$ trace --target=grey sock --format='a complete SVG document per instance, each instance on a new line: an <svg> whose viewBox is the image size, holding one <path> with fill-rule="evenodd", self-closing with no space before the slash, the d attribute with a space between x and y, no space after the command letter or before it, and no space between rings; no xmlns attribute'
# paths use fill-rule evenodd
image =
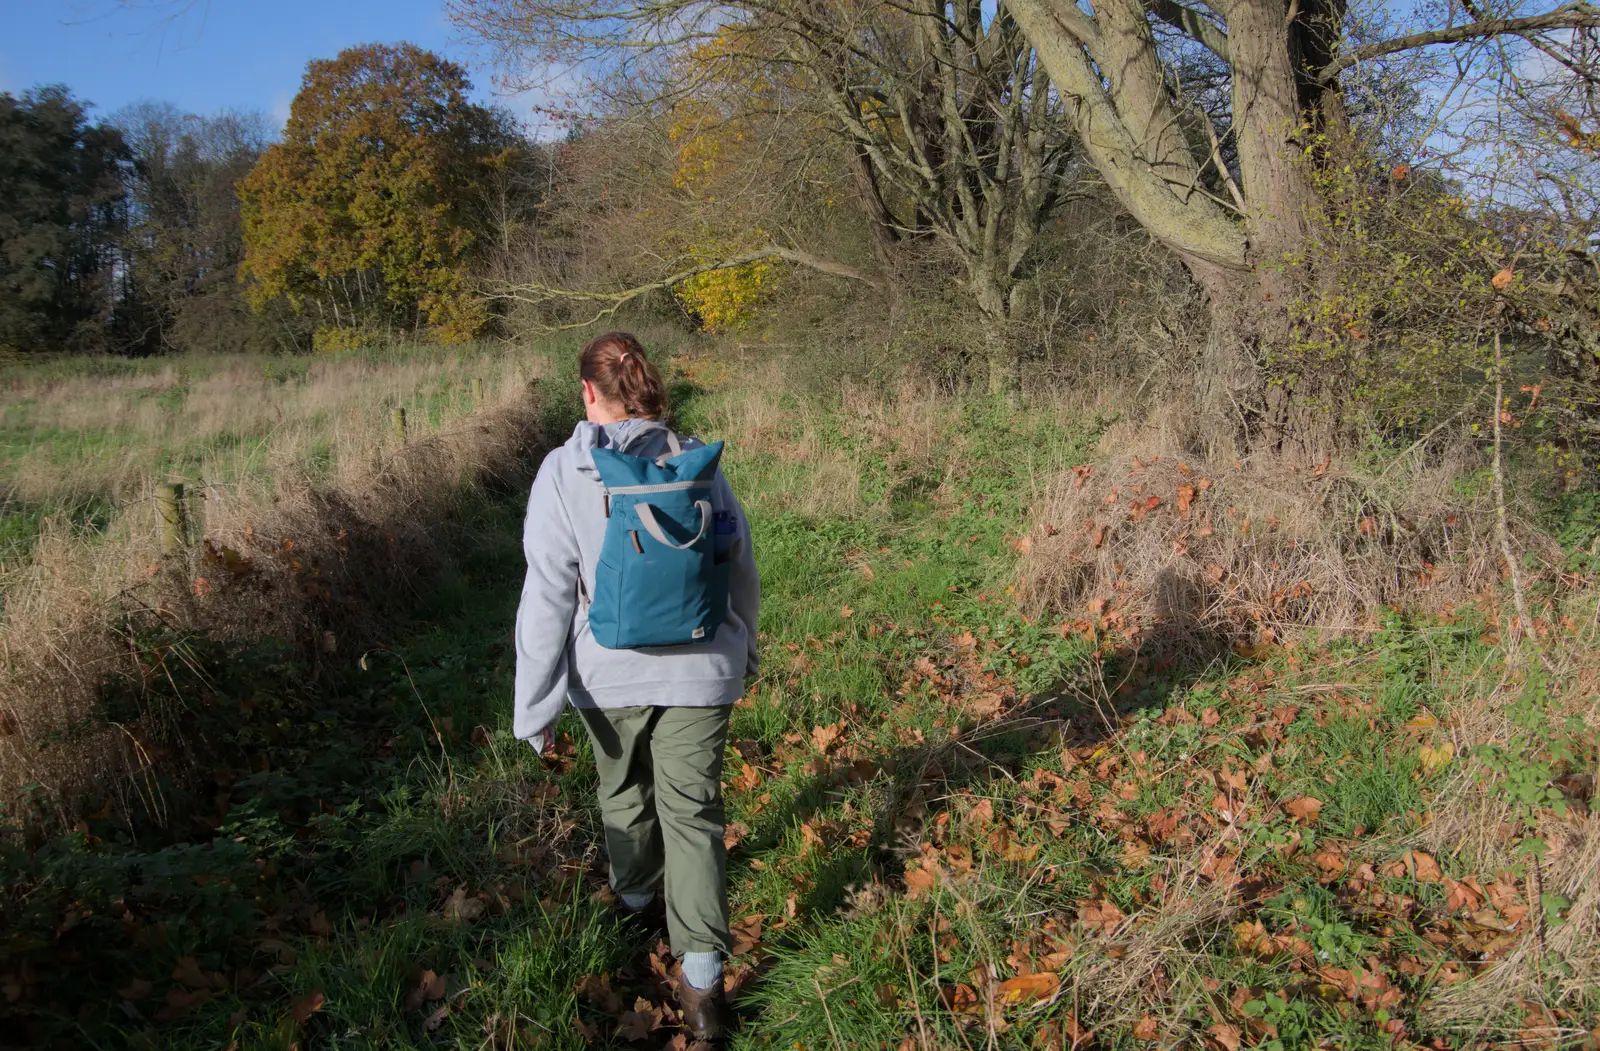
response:
<svg viewBox="0 0 1600 1051"><path fill-rule="evenodd" d="M625 892L619 896L625 907L631 911L638 912L650 906L655 900L655 892L630 894Z"/></svg>
<svg viewBox="0 0 1600 1051"><path fill-rule="evenodd" d="M692 952L684 954L682 961L683 978L696 990L705 990L710 988L721 978L723 971L722 953L713 951L711 952Z"/></svg>

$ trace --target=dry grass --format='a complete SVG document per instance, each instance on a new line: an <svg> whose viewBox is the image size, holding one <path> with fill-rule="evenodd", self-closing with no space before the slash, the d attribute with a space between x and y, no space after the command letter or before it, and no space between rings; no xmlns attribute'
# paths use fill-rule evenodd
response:
<svg viewBox="0 0 1600 1051"><path fill-rule="evenodd" d="M135 726L105 723L94 713L101 682L108 674L161 675L163 660L182 660L182 647L143 652L132 641L148 629L200 630L217 637L246 640L277 636L296 640L312 655L347 649L380 636L385 617L410 606L446 557L440 543L454 507L472 487L488 482L519 485L531 471L540 426L529 360L464 353L384 364L367 361L316 361L304 378L284 384L265 376L258 360L234 362L191 384L181 411L151 416L143 390L172 378L162 374L113 384L94 415L95 380L70 381L29 393L35 419L63 429L86 422L114 422L128 436L119 449L58 474L53 491L23 462L13 484L42 500L101 486L127 500L104 530L87 535L62 517L46 519L30 559L7 572L0 641L0 799L13 800L29 785L31 814L62 819L90 795L108 792L160 814L152 775L182 757L182 736L148 719ZM235 445L229 465L213 458L194 511L193 545L184 556L161 557L158 511L150 496L162 478L154 451L166 437L196 439L240 430L261 432L249 446ZM392 431L389 407L430 398L434 412L412 411L404 447ZM482 380L486 405L471 408L472 379Z"/></svg>
<svg viewBox="0 0 1600 1051"><path fill-rule="evenodd" d="M1486 499L1460 496L1454 483L1470 470L1470 450L1458 449L1419 468L1398 464L1387 472L1366 473L1334 463L1306 470L1245 462L1222 466L1183 456L1178 440L1183 422L1158 418L1140 428L1114 427L1102 443L1107 460L1063 474L1038 506L1022 588L1035 608L1087 620L1092 627L1133 640L1172 645L1200 658L1268 632L1279 637L1313 626L1325 634L1367 630L1385 608L1438 611L1498 588L1503 568L1494 541L1492 508ZM1532 529L1518 535L1520 546L1547 562L1559 562L1559 549Z"/></svg>

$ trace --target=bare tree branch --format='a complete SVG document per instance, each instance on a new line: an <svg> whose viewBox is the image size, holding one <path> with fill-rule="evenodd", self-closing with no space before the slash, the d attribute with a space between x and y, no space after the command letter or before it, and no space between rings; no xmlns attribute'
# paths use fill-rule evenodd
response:
<svg viewBox="0 0 1600 1051"><path fill-rule="evenodd" d="M1481 20L1449 28L1418 33L1378 42L1346 52L1319 72L1318 81L1324 84L1329 83L1343 71L1361 62L1400 52L1437 44L1454 43L1509 34L1524 34L1543 30L1589 28L1600 26L1600 11L1585 1L1564 6L1546 14L1521 18Z"/></svg>
<svg viewBox="0 0 1600 1051"><path fill-rule="evenodd" d="M1180 30L1226 61L1229 57L1228 34L1218 25L1195 10L1173 0L1145 0L1146 9L1163 21Z"/></svg>
<svg viewBox="0 0 1600 1051"><path fill-rule="evenodd" d="M613 314L625 304L652 292L671 288L702 274L773 259L779 259L838 277L858 281L882 291L886 286L881 279L844 263L816 256L800 250L777 245L769 245L721 259L687 268L657 280L622 290L594 291L561 288L534 283L492 282L485 288L489 295L535 305L561 300L606 304L595 316L576 327Z"/></svg>

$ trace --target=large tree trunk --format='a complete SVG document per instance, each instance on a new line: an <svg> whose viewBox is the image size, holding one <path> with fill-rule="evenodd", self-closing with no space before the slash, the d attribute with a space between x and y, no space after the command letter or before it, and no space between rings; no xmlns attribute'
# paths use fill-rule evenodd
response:
<svg viewBox="0 0 1600 1051"><path fill-rule="evenodd" d="M1161 134L1180 125L1166 93L1143 0L1102 0L1092 20L1068 0L1011 0L1010 7L1063 95L1075 105L1077 129L1085 151L1114 194L1149 234L1178 253L1210 301L1212 316L1207 340L1198 357L1194 388L1205 442L1218 455L1264 446L1292 452L1310 432L1295 401L1302 393L1269 385L1261 361L1291 341L1290 304L1303 286L1306 248L1317 194L1303 159L1302 114L1316 81L1297 71L1337 41L1323 31L1343 0L1308 0L1292 26L1285 0L1235 0L1228 6L1226 50L1232 73L1233 120L1246 209L1242 219L1230 216L1214 199L1196 191L1201 167L1180 137ZM1327 108L1316 86L1317 104Z"/></svg>
<svg viewBox="0 0 1600 1051"><path fill-rule="evenodd" d="M1021 404L1021 368L1020 347L1016 338L1012 301L996 283L980 274L973 276L974 291L982 319L987 368L988 392L992 397L1005 397L1014 407Z"/></svg>
<svg viewBox="0 0 1600 1051"><path fill-rule="evenodd" d="M897 296L899 287L896 249L900 240L899 225L884 199L869 156L861 143L852 143L847 153L852 180L865 218L874 255L883 271L891 296Z"/></svg>

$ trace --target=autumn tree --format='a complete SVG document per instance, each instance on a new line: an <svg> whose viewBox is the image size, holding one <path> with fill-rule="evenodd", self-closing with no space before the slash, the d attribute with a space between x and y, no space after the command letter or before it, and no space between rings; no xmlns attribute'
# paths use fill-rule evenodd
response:
<svg viewBox="0 0 1600 1051"><path fill-rule="evenodd" d="M1291 338L1289 306L1304 289L1337 285L1339 274L1320 269L1308 249L1321 216L1316 170L1350 134L1342 80L1366 64L1425 48L1458 48L1455 76L1464 81L1485 75L1485 66L1530 53L1564 55L1572 48L1571 30L1600 25L1600 11L1582 2L1530 14L1511 2L1496 8L1470 0L1422 8L1397 28L1367 26L1359 43L1348 38L1355 19L1344 0L1099 0L1090 11L1073 0L1006 0L1069 107L1088 158L1118 200L1154 238L1178 253L1210 300L1214 325L1194 373L1197 400L1211 427L1213 441L1231 447L1236 441L1312 457L1330 442L1329 420L1313 408L1321 391L1296 388L1295 377L1268 375L1265 360ZM1171 77L1179 51L1201 48L1224 75L1224 107L1204 122L1206 149L1183 131L1193 115L1192 99ZM1200 192L1209 169L1227 183L1227 194Z"/></svg>
<svg viewBox="0 0 1600 1051"><path fill-rule="evenodd" d="M687 0L458 0L448 7L454 19L493 47L514 72L558 55L582 59L611 79L648 80L657 66L683 71L685 52L694 56L697 75L666 77L659 95L675 107L698 104L709 86L735 83L764 108L781 112L790 127L826 126L847 167L879 267L872 283L892 286L905 247L935 243L959 264L961 281L984 323L991 390L1016 393L1020 347L1014 325L1038 233L1061 203L1074 151L1060 101L1036 55L1004 7L988 14L980 3L927 2L909 5L823 0L714 5ZM765 254L759 246L718 261L700 261L634 290L695 281L708 272L767 258L831 267L833 272L860 277L861 271L796 244L773 244Z"/></svg>
<svg viewBox="0 0 1600 1051"><path fill-rule="evenodd" d="M126 218L125 174L129 160L128 148L116 129L89 122L86 107L61 87L45 87L17 96L0 92L0 345L23 350L54 349L98 350L116 347L113 328L118 300L116 267Z"/></svg>
<svg viewBox="0 0 1600 1051"><path fill-rule="evenodd" d="M444 339L467 339L481 327L487 314L466 276L496 170L512 162L517 145L504 117L467 99L471 85L461 68L413 45L371 45L345 50L336 59L312 61L293 103L282 141L271 146L243 184L245 255L241 273L258 308L281 297L299 311L312 312L325 334L375 326L433 326Z"/></svg>

